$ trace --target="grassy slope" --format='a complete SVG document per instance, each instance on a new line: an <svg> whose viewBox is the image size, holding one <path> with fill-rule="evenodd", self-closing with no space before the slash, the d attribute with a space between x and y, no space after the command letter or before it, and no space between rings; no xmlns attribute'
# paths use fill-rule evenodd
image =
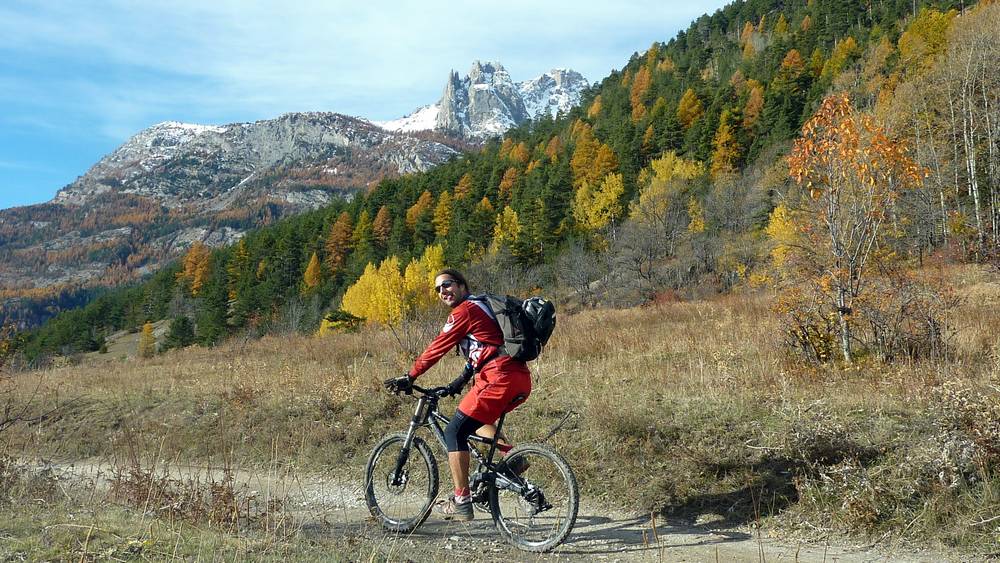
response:
<svg viewBox="0 0 1000 563"><path fill-rule="evenodd" d="M995 543L997 532L987 518L1000 512L1000 480L993 476L1000 447L1000 402L992 385L999 376L1000 290L994 277L968 266L951 272L967 301L955 312L957 357L946 363L892 366L860 365L850 369L806 370L795 366L782 351L780 328L768 308L769 295L738 294L707 301L671 303L640 309L591 311L563 317L549 350L533 368L537 380L533 397L509 421L514 438L523 441L540 439L567 413L576 413L552 441L576 467L585 495L629 509L658 511L694 521L716 520L739 526L757 522L810 536L849 533L876 538L888 536L977 550ZM357 471L378 434L404 428L411 404L382 392L379 382L406 366L399 342L422 342L425 335L415 332L396 336L376 331L327 338L279 337L171 352L146 361L90 358L83 364L15 378L15 396L47 405L66 402L60 413L40 425L15 427L0 438L9 455L42 455L65 459L118 458L136 453L161 460L210 461L246 466L278 464L302 470ZM426 379L443 383L459 370L459 359L449 356Z"/></svg>

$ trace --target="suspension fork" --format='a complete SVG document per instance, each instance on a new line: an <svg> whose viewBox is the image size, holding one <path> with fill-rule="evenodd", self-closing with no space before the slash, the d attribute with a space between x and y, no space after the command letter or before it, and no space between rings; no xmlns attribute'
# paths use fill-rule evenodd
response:
<svg viewBox="0 0 1000 563"><path fill-rule="evenodd" d="M429 401L426 397L421 397L418 401L413 417L412 417L401 449L397 457L391 480L392 486L399 486L403 484L404 473L403 468L407 462L412 445L416 430L425 423L427 416L427 405Z"/></svg>

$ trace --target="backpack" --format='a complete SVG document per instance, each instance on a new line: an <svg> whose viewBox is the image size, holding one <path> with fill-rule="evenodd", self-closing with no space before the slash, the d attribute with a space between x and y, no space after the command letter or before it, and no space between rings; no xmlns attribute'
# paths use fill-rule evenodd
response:
<svg viewBox="0 0 1000 563"><path fill-rule="evenodd" d="M504 339L501 353L518 360L527 362L537 358L548 341L555 327L556 321L555 307L551 302L541 297L533 297L523 300L513 297L486 293L478 296L470 296L469 299L483 303L500 326Z"/></svg>

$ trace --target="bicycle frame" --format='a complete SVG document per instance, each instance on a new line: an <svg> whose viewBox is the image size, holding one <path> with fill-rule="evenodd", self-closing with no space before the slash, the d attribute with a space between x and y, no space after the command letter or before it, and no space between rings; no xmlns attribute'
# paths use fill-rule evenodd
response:
<svg viewBox="0 0 1000 563"><path fill-rule="evenodd" d="M398 486L403 483L403 468L409 456L409 452L416 432L421 427L428 426L443 450L448 451L443 428L450 422L450 418L439 412L438 407L439 397L430 390L414 385L413 389L421 394L409 425L403 445L397 458L391 481L392 485ZM476 442L490 446L486 456L482 455L477 448L470 447L470 453L486 470L482 472L483 478L496 486L524 494L526 490L524 483L517 483L497 471L498 467L492 462L498 445L496 440L474 434L468 437L469 443ZM500 436L505 414L497 421L496 436Z"/></svg>

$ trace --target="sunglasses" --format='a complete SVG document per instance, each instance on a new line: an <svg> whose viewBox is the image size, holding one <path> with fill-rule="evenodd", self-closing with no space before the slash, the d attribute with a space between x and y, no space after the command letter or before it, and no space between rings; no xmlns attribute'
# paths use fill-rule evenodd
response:
<svg viewBox="0 0 1000 563"><path fill-rule="evenodd" d="M439 285L434 288L436 293L440 293L442 289L450 288L458 283L457 281L453 280L445 280Z"/></svg>

